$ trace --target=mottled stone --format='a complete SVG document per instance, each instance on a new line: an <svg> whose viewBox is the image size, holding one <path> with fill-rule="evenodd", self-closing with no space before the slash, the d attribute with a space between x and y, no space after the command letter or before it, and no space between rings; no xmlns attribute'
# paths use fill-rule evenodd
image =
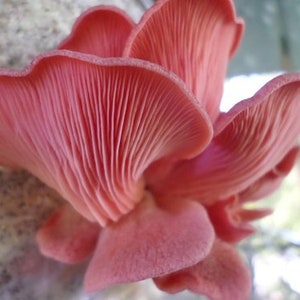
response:
<svg viewBox="0 0 300 300"><path fill-rule="evenodd" d="M82 278L82 266L67 266L53 261L42 256L39 252L35 238L36 231L48 217L63 201L58 194L46 186L37 179L24 171L12 171L0 169L0 241L1 245L0 250L0 300L16 300L61 299L62 295L68 297L65 299L71 299L80 287Z"/></svg>
<svg viewBox="0 0 300 300"><path fill-rule="evenodd" d="M138 0L50 0L0 0L0 67L24 68L37 55L49 50L53 49L68 35L75 20L83 11L90 7L97 5L115 5L123 9L136 21L140 18L144 10L144 5Z"/></svg>

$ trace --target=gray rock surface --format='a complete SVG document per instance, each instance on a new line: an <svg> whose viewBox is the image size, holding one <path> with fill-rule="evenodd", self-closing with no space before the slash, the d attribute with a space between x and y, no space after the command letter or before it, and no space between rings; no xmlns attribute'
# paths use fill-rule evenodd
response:
<svg viewBox="0 0 300 300"><path fill-rule="evenodd" d="M0 67L24 68L36 55L55 48L62 40L62 39L68 35L75 20L83 11L90 7L97 5L115 5L123 9L136 21L140 18L144 10L142 2L130 0L50 0L0 0Z"/></svg>
<svg viewBox="0 0 300 300"><path fill-rule="evenodd" d="M72 296L77 294L81 280L83 266L67 266L53 261L42 256L39 252L35 239L35 235L36 231L42 224L51 212L62 203L62 199L53 191L32 176L23 171L11 171L0 169L0 176L0 277L0 300L9 300L68 299L76 299ZM66 298L59 298L61 296Z"/></svg>

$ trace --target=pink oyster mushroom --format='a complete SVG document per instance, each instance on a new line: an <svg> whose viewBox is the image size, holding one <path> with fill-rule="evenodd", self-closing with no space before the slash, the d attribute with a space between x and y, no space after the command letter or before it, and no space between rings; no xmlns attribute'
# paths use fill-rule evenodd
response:
<svg viewBox="0 0 300 300"><path fill-rule="evenodd" d="M58 191L66 200L66 204L54 213L36 235L41 252L48 257L67 263L77 263L90 258L84 284L86 291L94 292L118 283L126 283L152 278L159 289L173 294L189 288L192 292L206 295L211 299L247 299L251 285L250 275L245 263L235 248L236 244L254 232L249 222L267 215L271 210L247 210L244 204L260 199L275 190L293 166L299 154L297 139L300 132L300 74L288 74L277 77L266 85L251 98L240 102L226 114L219 111L223 83L228 61L238 47L243 31L243 21L235 16L233 2L229 0L159 0L136 24L123 12L116 8L104 6L92 8L79 17L70 36L59 45L58 50L40 56L24 71L2 70L0 74L0 165L12 168L24 168Z"/></svg>

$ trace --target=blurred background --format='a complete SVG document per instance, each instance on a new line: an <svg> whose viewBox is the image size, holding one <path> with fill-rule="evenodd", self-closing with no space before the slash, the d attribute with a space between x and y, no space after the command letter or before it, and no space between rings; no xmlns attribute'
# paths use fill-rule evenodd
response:
<svg viewBox="0 0 300 300"><path fill-rule="evenodd" d="M148 300L152 299L173 300L193 300L202 298L187 292L173 296L158 291L150 281L123 286L119 286L94 296L87 296L81 292L81 272L85 266L75 266L67 267L45 259L39 255L34 243L34 232L54 207L53 197L58 204L60 199L35 179L23 172L9 173L0 170L0 261L0 299L9 300L42 300L53 299L96 300L100 299L119 300ZM300 41L299 37L300 27L300 0L235 0L237 14L246 20L246 30L240 49L229 65L222 107L224 111L229 109L235 102L252 96L264 83L280 73L288 71L300 71ZM300 162L284 181L280 190L256 205L274 208L274 214L254 224L258 229L257 233L243 243L240 248L251 268L254 281L252 299L281 300L296 300L300 298ZM146 9L153 4L153 0L39 0L0 0L0 67L24 68L37 54L54 48L70 31L72 25L77 16L88 7L99 4L116 5L124 9L137 21ZM32 274L26 277L28 269ZM35 279L39 273L39 282Z"/></svg>

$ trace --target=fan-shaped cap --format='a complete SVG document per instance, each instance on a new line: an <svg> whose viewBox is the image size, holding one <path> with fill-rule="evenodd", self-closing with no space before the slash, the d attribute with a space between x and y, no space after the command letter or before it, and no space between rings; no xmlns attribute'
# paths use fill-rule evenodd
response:
<svg viewBox="0 0 300 300"><path fill-rule="evenodd" d="M96 220L103 226L110 220L115 221L128 212L143 198L145 184L143 174L150 164L161 159L172 161L183 158L190 158L200 153L210 140L212 132L210 123L206 114L197 104L182 82L159 67L146 62L132 59L101 59L96 57L68 51L57 51L38 58L28 70L22 72L4 71L0 74L0 118L2 122L0 130L0 165L17 166L27 169L61 193L79 213L92 221Z"/></svg>
<svg viewBox="0 0 300 300"><path fill-rule="evenodd" d="M198 203L186 200L178 201L168 201L159 205L160 199L153 199L151 195L146 194L144 199L132 212L125 216L118 222L103 229L99 237L98 244L90 263L85 278L85 289L90 292L109 287L113 284L132 282L168 274L196 264L209 255L214 239L214 231L205 209Z"/></svg>
<svg viewBox="0 0 300 300"><path fill-rule="evenodd" d="M150 61L160 65L172 71L185 81L196 96L198 100L205 108L213 121L219 115L219 106L221 99L224 79L229 58L233 55L239 44L243 31L243 21L235 16L233 1L227 0L159 0L146 12L129 37L124 53L125 56L134 57Z"/></svg>
<svg viewBox="0 0 300 300"><path fill-rule="evenodd" d="M231 245L222 241L217 239L209 255L204 260L193 266L166 276L160 277L154 279L155 284L162 290L171 293L177 293L183 290L187 289L195 293L208 296L212 300L230 300L235 299L244 300L248 299L251 288L251 278L250 273L245 263L235 248Z"/></svg>
<svg viewBox="0 0 300 300"><path fill-rule="evenodd" d="M118 57L122 56L125 44L134 24L130 17L121 10L115 7L99 5L89 9L82 14L76 21L74 25L71 34L57 47L60 49L64 49L76 51L89 54L93 54L102 57Z"/></svg>
<svg viewBox="0 0 300 300"><path fill-rule="evenodd" d="M240 102L227 113L220 116L215 125L215 137L205 151L195 158L178 164L167 179L157 184L154 188L161 193L166 193L170 196L198 199L202 203L210 204L219 199L224 199L241 192L249 187L278 166L289 169L295 160L294 150L300 131L300 119L298 113L300 109L300 74L285 74L272 80L251 98Z"/></svg>

